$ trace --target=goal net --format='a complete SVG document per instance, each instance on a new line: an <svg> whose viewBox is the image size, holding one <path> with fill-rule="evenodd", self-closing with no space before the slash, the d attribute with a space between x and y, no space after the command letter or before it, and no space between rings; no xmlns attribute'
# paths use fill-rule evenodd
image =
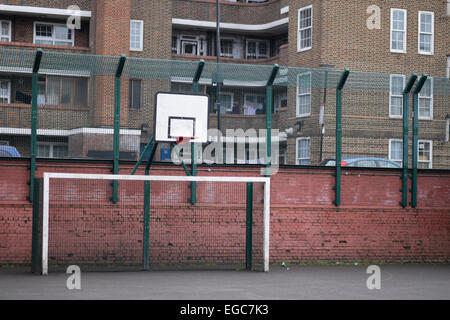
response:
<svg viewBox="0 0 450 320"><path fill-rule="evenodd" d="M226 268L269 271L270 178L260 177L150 176L53 173L45 173L39 185L40 201L34 207L33 247L32 268L45 275L50 271L63 270L70 265L77 265L83 270L146 270L187 269L222 269ZM191 185L196 182L196 203L191 204ZM112 200L113 182L118 183L117 202Z"/></svg>

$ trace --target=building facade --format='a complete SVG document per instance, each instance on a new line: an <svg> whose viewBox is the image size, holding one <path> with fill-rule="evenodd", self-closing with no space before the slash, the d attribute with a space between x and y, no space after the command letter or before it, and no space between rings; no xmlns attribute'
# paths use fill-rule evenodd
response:
<svg viewBox="0 0 450 320"><path fill-rule="evenodd" d="M450 5L442 0L406 0L372 1L366 4L356 0L279 0L259 1L221 1L221 63L271 65L334 71L346 68L362 75L371 71L386 75L387 91L367 91L362 94L348 92L344 99L343 128L343 156L357 156L387 158L400 163L402 131L401 90L411 72L423 73L429 76L419 100L419 167L450 169L449 117L450 109L450 85L443 80L450 72ZM214 0L108 0L88 1L7 0L0 8L0 48L52 51L91 55L118 56L184 61L216 62L216 6ZM114 83L109 79L79 74L46 74L41 71L39 79L38 157L107 158L111 156L113 136ZM321 160L334 157L335 129L334 90L325 90L328 85L316 84L315 72L296 73L294 85L274 86L273 103L273 127L280 130L280 162L284 164L317 165ZM121 91L121 159L136 159L153 132L154 94L159 91L192 92L191 83L182 79L123 79ZM23 156L29 156L29 128L31 113L31 71L0 69L0 142L16 147ZM229 129L265 128L265 88L251 83L230 84L224 83L220 93L221 110L220 121L222 131ZM210 127L217 127L218 122L215 104L216 90L213 82L201 82L200 91L211 96ZM73 13L73 4L79 7L80 24L73 31L65 23ZM157 160L164 159L164 149L157 152ZM280 73L291 71L282 67Z"/></svg>

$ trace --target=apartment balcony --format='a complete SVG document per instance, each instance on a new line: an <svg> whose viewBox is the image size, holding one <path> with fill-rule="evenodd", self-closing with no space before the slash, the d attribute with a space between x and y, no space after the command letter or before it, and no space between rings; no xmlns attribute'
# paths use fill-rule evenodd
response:
<svg viewBox="0 0 450 320"><path fill-rule="evenodd" d="M72 10L44 7L26 6L25 2L24 4L19 6L13 5L0 5L0 47L27 49L34 50L38 48L42 48L48 51L59 51L77 53L88 53L91 51L90 47L91 11L81 11L79 25L75 25L73 29L67 27L67 19L72 13Z"/></svg>

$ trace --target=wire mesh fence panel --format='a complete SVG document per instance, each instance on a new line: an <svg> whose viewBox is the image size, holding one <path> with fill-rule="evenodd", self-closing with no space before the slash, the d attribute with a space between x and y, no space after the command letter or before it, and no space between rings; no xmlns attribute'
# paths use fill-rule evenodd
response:
<svg viewBox="0 0 450 320"><path fill-rule="evenodd" d="M314 68L280 66L270 87L268 82L274 69L272 65L205 62L198 79L198 91L193 83L199 67L199 61L153 59L126 57L122 73L118 74L120 57L43 51L36 84L37 118L37 139L36 153L38 158L78 159L137 160L154 133L155 96L157 92L199 93L209 96L209 129L219 129L222 136L243 129L244 156L235 154L231 164L264 164L265 148L254 155L248 137L255 131L258 139L264 144L266 137L260 130L270 127L274 130L272 156L279 164L302 165L335 165L336 151L336 88L344 71L328 69L334 66ZM399 143L403 136L402 121L402 91L410 75L351 71L342 92L342 151L343 165L362 167L401 167ZM31 157L32 97L32 70L36 55L36 51L0 48L0 143L15 148L21 157ZM449 169L450 148L446 138L448 134L450 82L448 78L432 77L420 95L420 140L432 141L432 168ZM155 155L155 161L170 161L170 144L161 144ZM211 131L211 142L217 140L217 131ZM410 100L410 115L413 109ZM411 70L420 74L421 70Z"/></svg>
<svg viewBox="0 0 450 320"><path fill-rule="evenodd" d="M52 179L49 186L48 259L50 272L63 269L70 265L77 265L85 270L89 270L142 268L143 254L143 197L144 183L139 181L122 181L119 188L120 202L114 204L109 200L112 194L111 181L101 180L74 180Z"/></svg>
<svg viewBox="0 0 450 320"><path fill-rule="evenodd" d="M48 186L43 188L42 205L43 211L40 215L41 225L48 224L48 233L43 226L39 238L49 240L42 240L42 256L47 258L49 272L64 270L70 265L78 265L83 270L131 270L156 269L160 270L179 269L202 269L265 270L264 251L264 214L268 207L265 201L264 182L241 178L236 182L214 181L214 177L206 181L195 181L197 189L197 197L195 205L191 203L191 189L193 181L184 181L182 176L179 181L165 180L164 176L160 180L144 181L139 178L128 177L118 181L118 193L119 201L115 204L111 202L113 180L105 179L95 179L100 175L78 175L69 178L61 177L49 179Z"/></svg>
<svg viewBox="0 0 450 320"><path fill-rule="evenodd" d="M418 111L417 158L418 162L416 166L420 169L450 169L450 147L449 136L450 130L449 126L450 118L450 79L434 77L428 77L418 96ZM411 146L408 150L413 150Z"/></svg>

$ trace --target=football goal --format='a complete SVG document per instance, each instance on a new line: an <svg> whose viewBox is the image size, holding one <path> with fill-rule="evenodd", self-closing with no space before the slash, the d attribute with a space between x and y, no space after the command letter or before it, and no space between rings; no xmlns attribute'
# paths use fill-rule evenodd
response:
<svg viewBox="0 0 450 320"><path fill-rule="evenodd" d="M40 195L33 208L33 236L32 271L46 275L50 271L64 270L70 265L77 265L83 270L151 270L224 269L269 271L270 178L262 177L192 176L162 176L54 173L43 173L43 179L34 181ZM190 187L194 181L197 189L197 202L193 205L190 201ZM111 201L113 183L118 185L117 202Z"/></svg>

